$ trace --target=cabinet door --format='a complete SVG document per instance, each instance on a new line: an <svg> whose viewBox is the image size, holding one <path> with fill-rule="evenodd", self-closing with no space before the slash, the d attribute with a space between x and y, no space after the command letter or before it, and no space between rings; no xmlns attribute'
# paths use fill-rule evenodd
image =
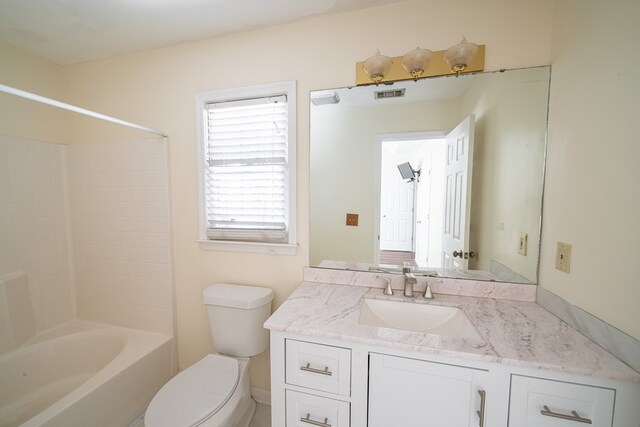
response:
<svg viewBox="0 0 640 427"><path fill-rule="evenodd" d="M488 377L487 371L380 354L370 353L368 427L384 427L395 426L410 427L415 426L454 427L481 426L482 424L477 411L484 411L485 395L480 394Z"/></svg>
<svg viewBox="0 0 640 427"><path fill-rule="evenodd" d="M513 375L511 382L509 414L509 426L516 427L551 427L590 425L597 427L612 427L615 391L611 389L544 379Z"/></svg>

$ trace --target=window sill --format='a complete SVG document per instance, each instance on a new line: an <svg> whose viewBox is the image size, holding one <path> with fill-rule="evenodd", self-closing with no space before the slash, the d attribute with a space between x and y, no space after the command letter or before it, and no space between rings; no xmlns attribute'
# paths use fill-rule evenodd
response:
<svg viewBox="0 0 640 427"><path fill-rule="evenodd" d="M198 240L199 245L202 250L222 251L233 252L256 253L275 255L282 255L295 256L297 251L297 244L280 244L270 243L248 242L225 241L217 240Z"/></svg>

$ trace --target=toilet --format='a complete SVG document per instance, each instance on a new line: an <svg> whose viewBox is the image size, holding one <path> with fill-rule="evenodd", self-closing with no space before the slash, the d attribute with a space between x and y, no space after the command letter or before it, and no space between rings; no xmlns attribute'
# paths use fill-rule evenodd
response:
<svg viewBox="0 0 640 427"><path fill-rule="evenodd" d="M160 389L149 404L144 419L145 427L247 427L251 421L256 405L250 394L249 357L261 353L267 349L269 341L269 335L263 324L271 313L272 290L267 288L226 284L215 284L206 288L203 294L203 301L207 311L214 347L219 354L210 354L178 374Z"/></svg>

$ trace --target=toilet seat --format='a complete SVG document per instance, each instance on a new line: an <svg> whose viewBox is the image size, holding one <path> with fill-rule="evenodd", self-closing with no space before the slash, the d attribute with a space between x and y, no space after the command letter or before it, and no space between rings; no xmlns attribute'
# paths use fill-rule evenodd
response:
<svg viewBox="0 0 640 427"><path fill-rule="evenodd" d="M225 405L237 388L240 375L238 360L229 357L210 354L177 375L161 388L150 404L145 415L145 425L156 427L196 426L211 417Z"/></svg>

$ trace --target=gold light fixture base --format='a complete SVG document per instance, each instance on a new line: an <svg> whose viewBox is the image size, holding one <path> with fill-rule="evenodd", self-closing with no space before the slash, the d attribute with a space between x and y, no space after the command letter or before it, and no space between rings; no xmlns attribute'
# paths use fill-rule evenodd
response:
<svg viewBox="0 0 640 427"><path fill-rule="evenodd" d="M402 57L394 57L391 69L383 79L375 82L364 72L363 65L364 61L356 63L356 85L367 85L406 80L415 80L430 77L449 75L463 74L482 71L484 70L485 52L485 45L479 45L477 53L471 62L462 70L457 72L450 69L444 60L442 55L445 51L438 51L433 53L429 66L420 76L415 77L405 70L401 64Z"/></svg>

